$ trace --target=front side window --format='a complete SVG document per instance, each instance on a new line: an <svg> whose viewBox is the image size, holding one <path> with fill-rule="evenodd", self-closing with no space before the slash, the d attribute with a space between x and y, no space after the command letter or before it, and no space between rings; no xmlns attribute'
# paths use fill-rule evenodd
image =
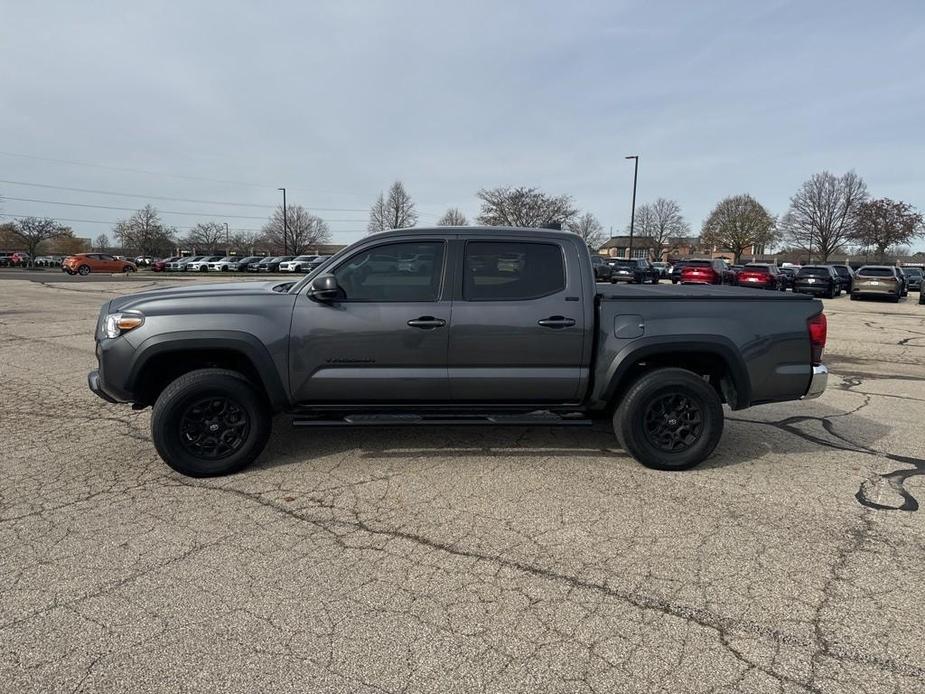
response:
<svg viewBox="0 0 925 694"><path fill-rule="evenodd" d="M343 300L371 302L424 302L437 301L444 262L444 243L440 241L418 242L403 242L380 245L360 252L348 259L333 272L343 293Z"/></svg>
<svg viewBox="0 0 925 694"><path fill-rule="evenodd" d="M528 300L550 295L563 290L566 286L564 261L561 248L557 244L526 242L473 242L466 244L464 265L463 296L466 300L475 301Z"/></svg>

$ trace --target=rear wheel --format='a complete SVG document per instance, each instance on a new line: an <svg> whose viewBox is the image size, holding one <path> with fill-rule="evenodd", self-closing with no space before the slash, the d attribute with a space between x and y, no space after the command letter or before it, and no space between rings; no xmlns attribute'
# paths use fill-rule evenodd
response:
<svg viewBox="0 0 925 694"><path fill-rule="evenodd" d="M123 269L123 273L127 274L134 271L134 269L130 266L124 266Z"/></svg>
<svg viewBox="0 0 925 694"><path fill-rule="evenodd" d="M710 385L695 373L680 368L661 368L644 375L630 387L614 413L613 422L614 430L621 447L646 467L662 470L683 470L696 466L712 453L722 436L724 419L720 397Z"/></svg>
<svg viewBox="0 0 925 694"><path fill-rule="evenodd" d="M221 369L201 369L185 374L169 384L159 396L153 408L151 426L153 443L160 456L170 467L184 475L202 477L228 474L238 471L254 461L262 451L270 435L272 424L270 408L262 394L239 372Z"/></svg>

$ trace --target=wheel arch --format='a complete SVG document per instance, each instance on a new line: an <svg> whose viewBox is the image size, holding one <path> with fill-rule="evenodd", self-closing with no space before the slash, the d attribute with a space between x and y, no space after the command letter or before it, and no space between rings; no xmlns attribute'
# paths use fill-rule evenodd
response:
<svg viewBox="0 0 925 694"><path fill-rule="evenodd" d="M751 381L744 359L731 341L722 336L678 336L671 338L658 337L648 343L644 338L616 355L606 375L599 399L612 410L618 404L623 393L641 376L655 369L671 367L684 368L707 378L723 399L733 410L747 408L751 400Z"/></svg>
<svg viewBox="0 0 925 694"><path fill-rule="evenodd" d="M144 341L139 347L128 378L129 389L136 395L136 403L151 405L163 389L171 382L183 374L202 368L224 368L241 372L263 392L274 411L284 410L290 403L275 363L265 345L255 335L238 331L218 331L207 333L191 332L156 335Z"/></svg>

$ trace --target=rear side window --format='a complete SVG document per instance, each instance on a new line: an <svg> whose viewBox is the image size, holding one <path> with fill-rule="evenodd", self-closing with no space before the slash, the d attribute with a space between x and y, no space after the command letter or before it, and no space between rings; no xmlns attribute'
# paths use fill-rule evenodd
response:
<svg viewBox="0 0 925 694"><path fill-rule="evenodd" d="M346 301L383 302L428 302L437 300L443 269L444 243L440 241L426 242L402 242L382 245L357 253L338 267L334 273Z"/></svg>
<svg viewBox="0 0 925 694"><path fill-rule="evenodd" d="M857 274L863 277L894 277L894 273L891 268L879 267L867 267L861 269Z"/></svg>
<svg viewBox="0 0 925 694"><path fill-rule="evenodd" d="M561 248L555 244L524 242L469 242L466 246L464 263L463 298L470 301L513 300L523 300L539 298L565 290L565 267Z"/></svg>

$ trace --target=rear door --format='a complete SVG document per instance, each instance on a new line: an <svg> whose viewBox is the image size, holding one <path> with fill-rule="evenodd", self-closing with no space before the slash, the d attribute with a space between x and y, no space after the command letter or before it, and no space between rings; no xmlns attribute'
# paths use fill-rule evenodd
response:
<svg viewBox="0 0 925 694"><path fill-rule="evenodd" d="M587 330L584 301L593 292L581 284L592 281L592 274L582 269L576 251L554 237L496 241L489 238L458 241L456 249L462 261L456 290L450 329L448 367L451 397L455 402L520 403L567 402L577 399L588 377L587 360L583 353Z"/></svg>

